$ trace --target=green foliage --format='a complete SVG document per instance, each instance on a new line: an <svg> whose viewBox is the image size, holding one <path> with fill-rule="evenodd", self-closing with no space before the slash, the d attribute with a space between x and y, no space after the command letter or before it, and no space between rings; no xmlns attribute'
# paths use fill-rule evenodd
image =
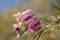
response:
<svg viewBox="0 0 60 40"><path fill-rule="evenodd" d="M56 0L56 4L51 3L51 9L55 16L56 15L60 15L60 1L58 0Z"/></svg>

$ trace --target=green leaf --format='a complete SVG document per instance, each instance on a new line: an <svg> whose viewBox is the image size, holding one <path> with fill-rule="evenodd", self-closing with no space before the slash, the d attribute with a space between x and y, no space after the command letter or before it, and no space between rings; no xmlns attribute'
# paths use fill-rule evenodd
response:
<svg viewBox="0 0 60 40"><path fill-rule="evenodd" d="M38 32L33 38L34 39L38 36L37 40L38 40L41 35L46 28L44 29L43 29L39 31Z"/></svg>
<svg viewBox="0 0 60 40"><path fill-rule="evenodd" d="M25 31L20 38L20 40L24 40L23 39L25 40L28 35L27 31Z"/></svg>

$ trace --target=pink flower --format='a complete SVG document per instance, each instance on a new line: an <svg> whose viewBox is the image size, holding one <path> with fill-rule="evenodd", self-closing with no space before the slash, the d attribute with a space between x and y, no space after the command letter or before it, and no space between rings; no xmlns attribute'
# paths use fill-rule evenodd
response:
<svg viewBox="0 0 60 40"><path fill-rule="evenodd" d="M41 25L40 21L35 21L37 22L33 24L31 23L33 25L28 24L28 32L29 34L41 29L42 28Z"/></svg>
<svg viewBox="0 0 60 40"><path fill-rule="evenodd" d="M30 28L26 31L28 31L28 34L32 34L34 32L33 28Z"/></svg>
<svg viewBox="0 0 60 40"><path fill-rule="evenodd" d="M13 28L15 29L18 28L18 24L13 24Z"/></svg>
<svg viewBox="0 0 60 40"><path fill-rule="evenodd" d="M32 14L30 9L29 9L25 11L21 14L20 15L19 11L17 15L15 15L18 21L19 20L21 19L21 22L20 20L18 24L13 24L13 28L16 30L16 34L19 35L21 32L22 31L18 28L20 27L23 25L27 25L28 28L27 31L30 35L31 34L38 30L42 29L41 24L42 23L38 20L35 19L37 18L33 15ZM20 17L21 17L21 18L20 19ZM22 27L22 28L23 28L24 27Z"/></svg>
<svg viewBox="0 0 60 40"><path fill-rule="evenodd" d="M16 35L19 35L21 31L18 26L18 24L13 24L13 28L15 29L16 33Z"/></svg>
<svg viewBox="0 0 60 40"><path fill-rule="evenodd" d="M16 35L19 35L21 31L20 30L19 28L16 28Z"/></svg>
<svg viewBox="0 0 60 40"><path fill-rule="evenodd" d="M22 18L25 19L27 17L32 15L31 12L31 10L29 9L25 11L22 13Z"/></svg>
<svg viewBox="0 0 60 40"><path fill-rule="evenodd" d="M41 26L41 22L39 21L37 21L34 25L34 30L38 30L42 28Z"/></svg>
<svg viewBox="0 0 60 40"><path fill-rule="evenodd" d="M30 9L28 9L28 10L23 12L22 15L22 22L26 24L28 23L28 20L32 18L32 15Z"/></svg>

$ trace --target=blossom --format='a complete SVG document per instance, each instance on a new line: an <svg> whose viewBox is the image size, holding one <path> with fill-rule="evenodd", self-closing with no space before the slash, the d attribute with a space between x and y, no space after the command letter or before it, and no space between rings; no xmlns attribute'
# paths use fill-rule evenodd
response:
<svg viewBox="0 0 60 40"><path fill-rule="evenodd" d="M33 15L31 14L31 10L29 9L27 10L22 13L22 17L24 18L28 16L29 16Z"/></svg>
<svg viewBox="0 0 60 40"><path fill-rule="evenodd" d="M20 30L19 28L16 28L16 35L19 35L21 31Z"/></svg>
<svg viewBox="0 0 60 40"><path fill-rule="evenodd" d="M26 30L29 34L31 34L38 30L39 30L43 27L41 27L41 22L38 20L36 18L32 13L30 9L27 10L22 13L19 13L19 12L16 14L15 15L16 21L17 19L18 24L13 24L13 27L16 31L17 37L21 32L22 30L22 32ZM20 30L19 28L20 26Z"/></svg>
<svg viewBox="0 0 60 40"><path fill-rule="evenodd" d="M34 22L35 18L33 16L29 16L24 19L22 19L22 21L25 25L26 24L30 22Z"/></svg>
<svg viewBox="0 0 60 40"><path fill-rule="evenodd" d="M30 33L30 34L36 31L37 30L41 29L42 28L41 25L40 21L36 21L35 25L34 23L32 27L32 25L28 25L28 33ZM32 23L31 22L31 24L32 24Z"/></svg>
<svg viewBox="0 0 60 40"><path fill-rule="evenodd" d="M18 26L17 24L13 24L13 28L15 29L19 27Z"/></svg>
<svg viewBox="0 0 60 40"><path fill-rule="evenodd" d="M36 22L36 18L32 17L32 18L28 20L28 26L33 26Z"/></svg>
<svg viewBox="0 0 60 40"><path fill-rule="evenodd" d="M27 32L29 33L27 34L31 34L35 31L34 30L31 26L30 28L28 28Z"/></svg>
<svg viewBox="0 0 60 40"><path fill-rule="evenodd" d="M18 26L18 24L13 24L13 28L15 29L16 33L16 35L19 35L21 31Z"/></svg>
<svg viewBox="0 0 60 40"><path fill-rule="evenodd" d="M32 18L32 15L30 9L28 9L28 10L23 12L22 15L22 22L26 24L28 23L28 20Z"/></svg>
<svg viewBox="0 0 60 40"><path fill-rule="evenodd" d="M42 22L38 21L34 24L34 30L38 30L41 29L41 23Z"/></svg>
<svg viewBox="0 0 60 40"><path fill-rule="evenodd" d="M13 16L17 18L21 17L21 13L19 11L18 13Z"/></svg>
<svg viewBox="0 0 60 40"><path fill-rule="evenodd" d="M16 18L17 22L20 22L22 17L20 12L19 12L13 16Z"/></svg>

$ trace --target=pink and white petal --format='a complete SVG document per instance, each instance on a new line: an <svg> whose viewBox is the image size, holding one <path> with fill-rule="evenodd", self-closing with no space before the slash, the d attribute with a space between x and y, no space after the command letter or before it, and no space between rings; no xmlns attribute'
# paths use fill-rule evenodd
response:
<svg viewBox="0 0 60 40"><path fill-rule="evenodd" d="M19 26L17 24L13 24L13 28L15 29Z"/></svg>

